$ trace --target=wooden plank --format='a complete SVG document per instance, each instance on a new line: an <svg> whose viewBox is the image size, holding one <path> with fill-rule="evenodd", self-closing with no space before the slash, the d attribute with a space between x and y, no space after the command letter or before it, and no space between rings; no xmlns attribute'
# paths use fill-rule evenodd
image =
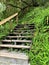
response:
<svg viewBox="0 0 49 65"><path fill-rule="evenodd" d="M16 28L13 30L19 30L17 29L22 30L32 30L32 27L31 29L29 28Z"/></svg>
<svg viewBox="0 0 49 65"><path fill-rule="evenodd" d="M18 25L17 24L16 29L18 26L18 28L22 27L20 28L25 28L26 26L26 28L30 26L30 27L34 27L34 25L20 25L22 24Z"/></svg>
<svg viewBox="0 0 49 65"><path fill-rule="evenodd" d="M24 35L22 34L26 35L24 34L29 35L31 34L32 36L34 33L29 32L31 33L18 33L14 32L12 33L11 33L8 35L12 34L10 35L15 34L16 35L20 34Z"/></svg>
<svg viewBox="0 0 49 65"><path fill-rule="evenodd" d="M8 36L5 38L32 38L32 36Z"/></svg>
<svg viewBox="0 0 49 65"><path fill-rule="evenodd" d="M30 26L32 25L28 26L17 26L14 28L32 28L36 26Z"/></svg>
<svg viewBox="0 0 49 65"><path fill-rule="evenodd" d="M15 59L17 59L28 60L28 56L24 55L21 55L19 52L18 54L16 53L4 52L0 52L0 57L10 58Z"/></svg>
<svg viewBox="0 0 49 65"><path fill-rule="evenodd" d="M30 49L30 46L19 45L15 45L5 44L0 44L0 47L4 47L13 48L19 48Z"/></svg>
<svg viewBox="0 0 49 65"><path fill-rule="evenodd" d="M36 25L32 23L33 24L24 24L27 25Z"/></svg>
<svg viewBox="0 0 49 65"><path fill-rule="evenodd" d="M2 40L2 42L19 42L30 43L33 41L29 40Z"/></svg>
<svg viewBox="0 0 49 65"><path fill-rule="evenodd" d="M19 14L17 13L15 13L15 14L1 21L0 20L0 25L4 24L5 23L13 18Z"/></svg>
<svg viewBox="0 0 49 65"><path fill-rule="evenodd" d="M25 33L25 31L30 32L34 32L35 30L36 29L30 30L32 29L28 30L23 30L19 29L21 30L12 30L15 32L23 31L22 32L24 31Z"/></svg>
<svg viewBox="0 0 49 65"><path fill-rule="evenodd" d="M24 26L27 25L36 25L32 23L33 24L29 24L25 23L27 24L20 24ZM18 26L20 25L19 23Z"/></svg>

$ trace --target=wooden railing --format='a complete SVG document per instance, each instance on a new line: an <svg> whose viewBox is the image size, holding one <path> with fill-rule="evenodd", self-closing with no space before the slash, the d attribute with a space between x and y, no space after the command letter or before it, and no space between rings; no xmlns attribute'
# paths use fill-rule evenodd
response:
<svg viewBox="0 0 49 65"><path fill-rule="evenodd" d="M18 21L18 13L15 13L15 14L1 21L0 20L0 25L3 25L4 24L13 18L16 17L16 21Z"/></svg>

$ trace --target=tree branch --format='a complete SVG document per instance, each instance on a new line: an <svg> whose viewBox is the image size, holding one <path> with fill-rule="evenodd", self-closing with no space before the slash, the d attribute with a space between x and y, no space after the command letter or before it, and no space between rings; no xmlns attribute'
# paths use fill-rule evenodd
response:
<svg viewBox="0 0 49 65"><path fill-rule="evenodd" d="M21 0L22 2L31 7L33 5L31 5L25 1Z"/></svg>
<svg viewBox="0 0 49 65"><path fill-rule="evenodd" d="M22 8L16 5L10 4L10 3L6 5L9 5L13 7L18 8L22 10Z"/></svg>

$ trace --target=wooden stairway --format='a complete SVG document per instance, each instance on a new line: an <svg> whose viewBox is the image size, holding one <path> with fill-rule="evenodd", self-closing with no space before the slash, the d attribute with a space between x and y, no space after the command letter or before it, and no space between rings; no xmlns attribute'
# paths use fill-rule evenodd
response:
<svg viewBox="0 0 49 65"><path fill-rule="evenodd" d="M1 49L4 49L4 48L7 49L8 48L18 49L18 52L20 49L25 49L25 50L28 49L29 50L31 48L31 45L32 45L32 38L33 38L33 35L35 31L35 27L34 27L34 24L18 24L17 26L16 25L12 32L11 32L1 40L1 44L0 44ZM13 55L11 53L8 54L8 53L4 53L2 54L2 53L0 53L0 57L11 57L11 58L16 58L16 57L19 58L19 55L18 56ZM24 56L20 57L21 59L28 59L28 57L23 57ZM23 51L22 51L23 54ZM10 55L10 56L9 55ZM11 56L12 55L12 56Z"/></svg>

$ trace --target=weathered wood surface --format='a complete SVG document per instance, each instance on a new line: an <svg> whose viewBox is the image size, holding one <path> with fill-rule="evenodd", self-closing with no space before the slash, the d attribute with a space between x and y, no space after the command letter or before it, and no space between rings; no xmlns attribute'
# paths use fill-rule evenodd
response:
<svg viewBox="0 0 49 65"><path fill-rule="evenodd" d="M24 34L29 35L31 34L32 35L35 33L30 32L29 34L28 32L26 33L20 32L22 33L12 32L14 33L10 33L10 35L14 34L15 35L22 34L26 35Z"/></svg>
<svg viewBox="0 0 49 65"><path fill-rule="evenodd" d="M2 42L19 42L30 43L33 41L29 40L2 40Z"/></svg>
<svg viewBox="0 0 49 65"><path fill-rule="evenodd" d="M0 20L0 25L4 24L5 23L18 15L18 13L15 13L15 14L1 21Z"/></svg>
<svg viewBox="0 0 49 65"><path fill-rule="evenodd" d="M32 36L7 36L7 38L32 38Z"/></svg>
<svg viewBox="0 0 49 65"><path fill-rule="evenodd" d="M0 44L0 47L4 47L13 48L19 48L30 49L30 46L19 45L15 45L5 44Z"/></svg>
<svg viewBox="0 0 49 65"><path fill-rule="evenodd" d="M7 53L3 52L0 52L0 57L10 58L19 59L28 60L28 56L25 56L18 53L17 55L17 53L13 54L15 53L5 52Z"/></svg>

